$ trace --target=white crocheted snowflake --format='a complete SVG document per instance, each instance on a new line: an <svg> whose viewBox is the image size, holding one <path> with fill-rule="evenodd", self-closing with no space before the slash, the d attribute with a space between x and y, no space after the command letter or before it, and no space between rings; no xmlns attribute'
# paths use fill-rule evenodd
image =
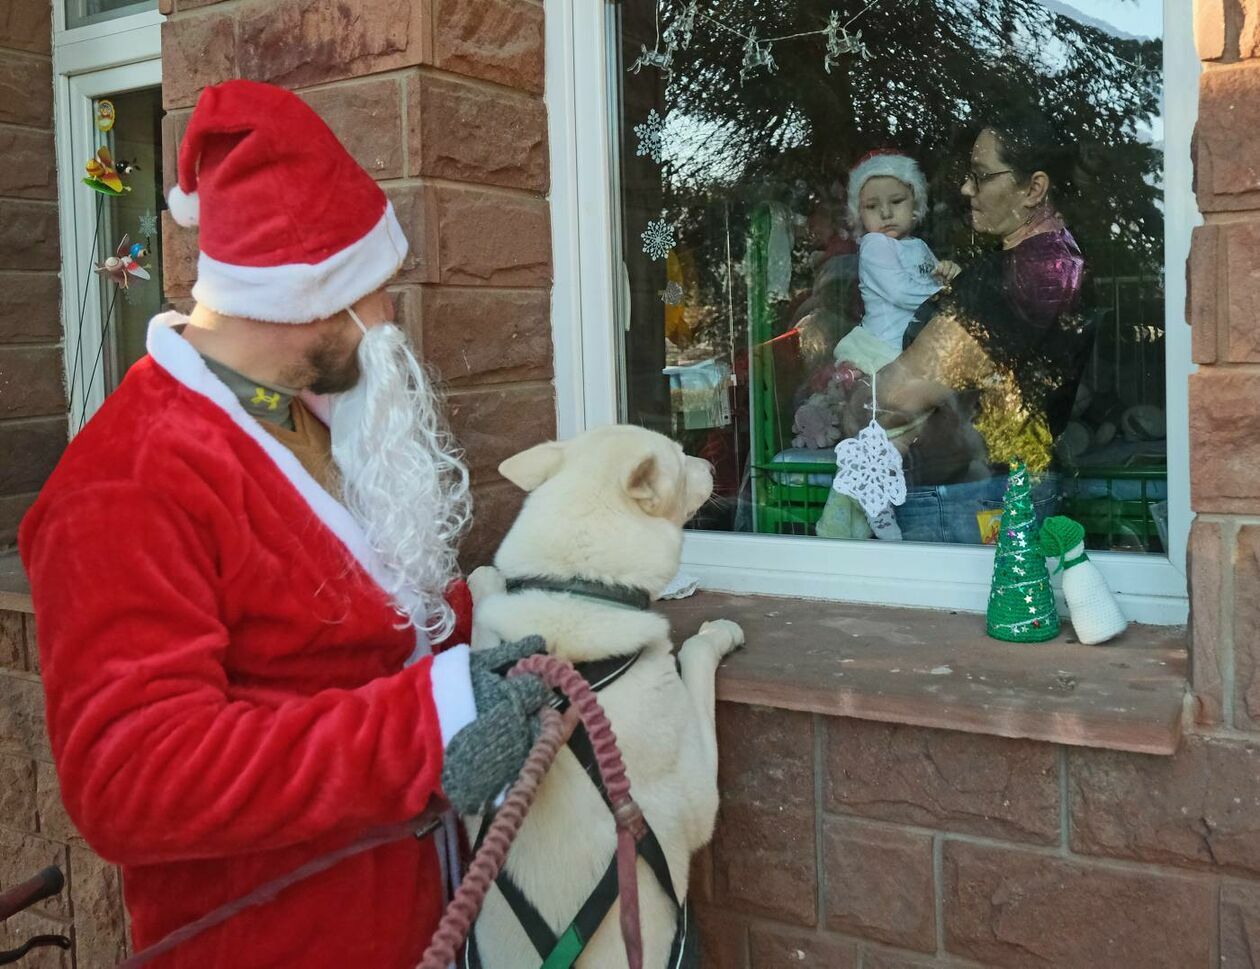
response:
<svg viewBox="0 0 1260 969"><path fill-rule="evenodd" d="M146 239L154 237L158 234L158 218L152 212L147 210L145 213L139 216L139 223L138 237Z"/></svg>
<svg viewBox="0 0 1260 969"><path fill-rule="evenodd" d="M685 294L682 286L676 281L670 279L662 293L662 299L665 304L671 306L676 306L682 304L684 299Z"/></svg>
<svg viewBox="0 0 1260 969"><path fill-rule="evenodd" d="M634 126L634 131L639 141L636 151L637 156L650 156L655 163L660 164L663 157L664 127L664 120L653 108L643 123Z"/></svg>
<svg viewBox="0 0 1260 969"><path fill-rule="evenodd" d="M650 259L657 260L664 259L675 244L674 227L663 215L660 220L651 220L641 235L643 246L643 251Z"/></svg>
<svg viewBox="0 0 1260 969"><path fill-rule="evenodd" d="M873 421L855 437L842 441L835 447L837 471L832 487L837 492L851 497L859 503L868 516L873 516L890 505L902 505L906 498L906 486L901 455L892 444L883 428Z"/></svg>

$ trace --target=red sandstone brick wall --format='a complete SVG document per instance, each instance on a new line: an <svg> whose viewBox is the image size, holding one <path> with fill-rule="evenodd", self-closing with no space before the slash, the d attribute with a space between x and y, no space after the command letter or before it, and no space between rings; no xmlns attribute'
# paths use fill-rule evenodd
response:
<svg viewBox="0 0 1260 969"><path fill-rule="evenodd" d="M1206 224L1195 230L1188 273L1188 312L1193 332L1193 357L1200 370L1190 378L1190 427L1192 503L1198 515L1191 534L1190 552L1193 667L1201 724L1248 732L1260 730L1260 528L1256 516L1260 515L1260 0L1195 0L1196 39L1205 68L1201 83L1199 123L1195 143L1195 187Z"/></svg>
<svg viewBox="0 0 1260 969"><path fill-rule="evenodd" d="M0 5L0 550L15 544L17 524L59 457L66 441L64 385L60 353L59 281L60 255L53 125L50 0L4 0Z"/></svg>
<svg viewBox="0 0 1260 969"><path fill-rule="evenodd" d="M221 4L213 0L162 0L169 17L163 28L166 176L173 181L176 146L201 87L237 76L295 88L324 117L360 163L380 181L392 200L413 248L394 288L400 316L424 358L448 385L449 420L471 463L476 503L474 531L463 547L466 565L486 561L519 504L519 494L494 471L501 459L555 434L550 318L551 244L546 195L549 183L544 84L543 7L537 0L258 0ZM164 226L164 272L169 297L186 298L195 276L195 236L167 219Z"/></svg>

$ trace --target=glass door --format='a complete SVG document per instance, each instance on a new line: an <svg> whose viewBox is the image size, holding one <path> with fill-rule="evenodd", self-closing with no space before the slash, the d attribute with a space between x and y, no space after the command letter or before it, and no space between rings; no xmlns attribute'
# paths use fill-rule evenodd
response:
<svg viewBox="0 0 1260 969"><path fill-rule="evenodd" d="M69 77L68 135L62 142L62 170L72 176L63 180L64 294L63 313L66 335L66 364L71 405L70 427L75 432L124 376L128 368L144 354L146 324L163 306L160 215L164 207L162 170L160 62L152 61Z"/></svg>

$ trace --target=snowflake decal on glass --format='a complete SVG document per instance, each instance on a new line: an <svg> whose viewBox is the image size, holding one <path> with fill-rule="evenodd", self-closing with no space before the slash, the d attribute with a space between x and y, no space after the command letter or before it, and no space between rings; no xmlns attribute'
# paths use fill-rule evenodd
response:
<svg viewBox="0 0 1260 969"><path fill-rule="evenodd" d="M643 252L651 259L656 260L664 259L675 244L675 227L663 214L660 220L651 220L641 235Z"/></svg>
<svg viewBox="0 0 1260 969"><path fill-rule="evenodd" d="M900 505L905 502L907 493L901 455L892 444L883 428L877 422L873 421L853 438L842 441L835 447L837 471L832 487L838 493L849 496L859 503L868 516L874 516L890 505Z"/></svg>
<svg viewBox="0 0 1260 969"><path fill-rule="evenodd" d="M661 294L663 302L667 305L672 306L676 306L682 304L684 299L684 291L682 285L676 281L670 280Z"/></svg>
<svg viewBox="0 0 1260 969"><path fill-rule="evenodd" d="M645 121L635 126L634 131L639 140L636 152L637 156L650 156L657 165L661 163L663 156L664 130L664 119L652 108Z"/></svg>
<svg viewBox="0 0 1260 969"><path fill-rule="evenodd" d="M157 216L150 211L147 211L139 217L139 227L137 235L143 238L150 238L155 237L158 233L158 221Z"/></svg>

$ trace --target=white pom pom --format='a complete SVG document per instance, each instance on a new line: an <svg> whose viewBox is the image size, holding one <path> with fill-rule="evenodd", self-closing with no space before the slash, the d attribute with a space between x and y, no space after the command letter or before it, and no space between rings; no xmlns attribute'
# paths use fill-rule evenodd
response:
<svg viewBox="0 0 1260 969"><path fill-rule="evenodd" d="M167 197L168 207L173 219L180 225L186 227L191 227L199 225L199 196L197 192L189 193L183 192L177 183L170 191Z"/></svg>

